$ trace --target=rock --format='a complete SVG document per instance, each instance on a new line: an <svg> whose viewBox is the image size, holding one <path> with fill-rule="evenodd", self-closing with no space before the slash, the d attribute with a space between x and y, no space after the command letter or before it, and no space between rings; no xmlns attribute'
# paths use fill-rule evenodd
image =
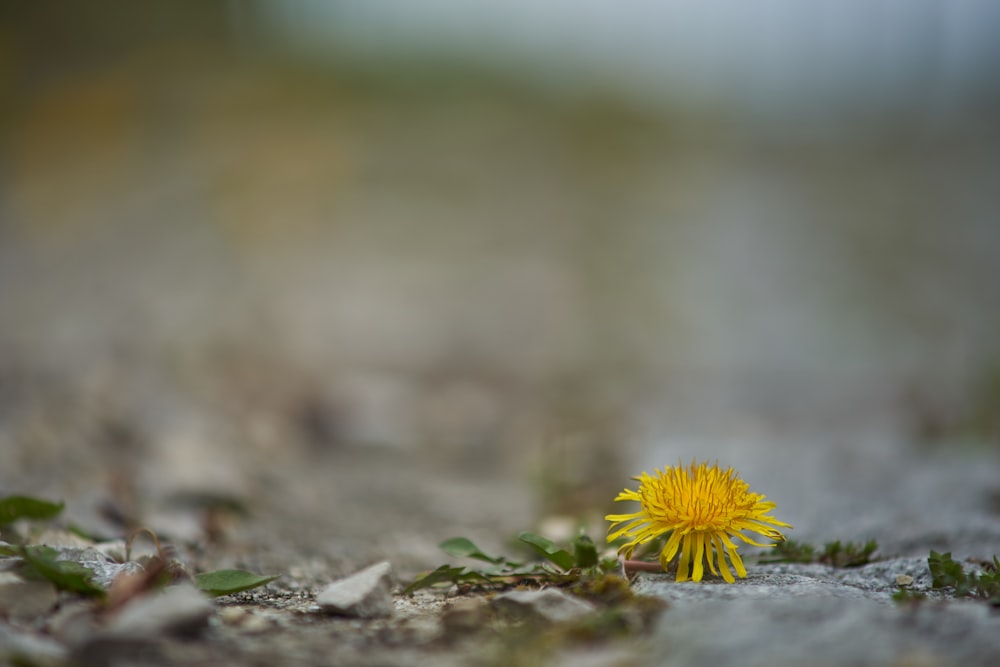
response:
<svg viewBox="0 0 1000 667"><path fill-rule="evenodd" d="M214 610L214 605L199 591L190 585L182 584L169 587L159 593L138 598L125 606L112 620L106 628L107 634L113 636L146 637L156 638L166 636L188 637L197 635L207 626L208 620Z"/></svg>
<svg viewBox="0 0 1000 667"><path fill-rule="evenodd" d="M823 596L853 599L868 599L888 602L898 587L897 578L903 576L911 578L910 589L924 592L930 588L931 578L924 558L896 558L877 562L854 568L840 568L819 564L802 564L748 565L748 577L729 585L720 578L706 574L704 581L676 583L672 574L640 573L632 586L635 593L657 596L672 602L724 599L772 599Z"/></svg>
<svg viewBox="0 0 1000 667"><path fill-rule="evenodd" d="M54 586L46 581L25 580L11 572L0 572L0 616L16 622L25 622L30 621L46 613L54 607L58 599L58 594Z"/></svg>
<svg viewBox="0 0 1000 667"><path fill-rule="evenodd" d="M102 554L112 561L118 563L123 563L127 561L126 555L127 553L127 545L125 540L108 540L110 541L96 543L92 548Z"/></svg>
<svg viewBox="0 0 1000 667"><path fill-rule="evenodd" d="M391 590L392 582L392 570L389 562L383 561L326 586L316 597L316 601L324 611L341 615L363 618L385 617L391 615L394 608Z"/></svg>
<svg viewBox="0 0 1000 667"><path fill-rule="evenodd" d="M164 641L145 637L112 636L99 634L71 647L68 664L75 665L115 666L152 665L161 665L168 664L163 653Z"/></svg>
<svg viewBox="0 0 1000 667"><path fill-rule="evenodd" d="M99 631L99 620L95 613L95 607L92 601L64 601L59 606L58 610L49 617L46 622L46 628L49 634L64 645L77 645L87 640Z"/></svg>
<svg viewBox="0 0 1000 667"><path fill-rule="evenodd" d="M642 572L633 585L633 589L637 594L657 596L672 603L693 601L720 600L789 598L820 596L861 600L872 596L859 588L806 575L787 572L764 573L749 571L747 579L737 579L734 584L727 584L721 578L713 579L707 578L700 582L675 582L673 575L649 575ZM881 596L887 599L888 595Z"/></svg>
<svg viewBox="0 0 1000 667"><path fill-rule="evenodd" d="M692 664L732 664L780 667L803 664L820 665L862 664L871 667L887 667L904 664L937 664L983 666L1000 664L1000 619L983 601L941 600L942 593L930 589L931 578L924 558L892 558L855 568L839 569L817 564L748 565L748 577L730 585L711 577L699 583L675 583L671 575L640 573L633 586L634 592L657 596L672 602L653 634L655 664L670 667ZM928 593L931 599L915 605L895 605L890 597L903 584L910 590Z"/></svg>
<svg viewBox="0 0 1000 667"><path fill-rule="evenodd" d="M0 622L0 664L15 664L32 665L37 667L56 666L61 666L66 664L67 651L55 641L20 630L15 630Z"/></svg>
<svg viewBox="0 0 1000 667"><path fill-rule="evenodd" d="M227 625L237 626L243 623L249 615L249 611L242 607L237 607L223 607L218 612L218 617L221 622Z"/></svg>
<svg viewBox="0 0 1000 667"><path fill-rule="evenodd" d="M225 607L219 610L219 618L226 625L239 628L245 632L250 633L260 633L265 631L272 627L273 623L269 618L253 613L242 607Z"/></svg>
<svg viewBox="0 0 1000 667"><path fill-rule="evenodd" d="M560 623L578 620L596 611L596 606L589 602L556 589L549 588L537 591L511 591L500 594L493 598L490 605L500 616L516 620L529 620L553 623Z"/></svg>
<svg viewBox="0 0 1000 667"><path fill-rule="evenodd" d="M824 667L849 664L882 667L909 664L958 665L977 667L995 666L1000 653L999 621L983 603L959 602L902 607L873 600L853 600L819 595L784 599L744 599L693 601L674 605L661 617L645 664L670 667L689 665L736 664L752 667L789 667L806 664Z"/></svg>
<svg viewBox="0 0 1000 667"><path fill-rule="evenodd" d="M466 635L479 631L485 627L488 616L485 600L480 597L473 597L454 601L442 612L441 621L444 631L449 635Z"/></svg>

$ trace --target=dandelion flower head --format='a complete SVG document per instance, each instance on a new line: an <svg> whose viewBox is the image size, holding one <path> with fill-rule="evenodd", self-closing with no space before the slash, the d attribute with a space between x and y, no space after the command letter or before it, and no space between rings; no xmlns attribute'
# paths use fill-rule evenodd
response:
<svg viewBox="0 0 1000 667"><path fill-rule="evenodd" d="M631 540L620 547L619 554L629 558L636 547L667 533L671 533L658 558L664 569L679 552L680 556L675 581L700 581L703 577L705 561L713 575L720 574L729 584L735 581L727 560L731 563L738 576L746 578L746 570L732 538L760 547L769 547L775 544L761 544L747 537L742 531L751 531L777 542L785 542L785 537L776 527L792 528L767 514L777 506L763 495L749 492L749 486L731 467L724 470L717 465L697 464L693 461L689 467L667 467L651 476L644 472L635 479L640 483L637 490L625 489L614 501L639 501L639 511L629 514L611 514L604 517L611 523L607 540L611 542L625 536Z"/></svg>

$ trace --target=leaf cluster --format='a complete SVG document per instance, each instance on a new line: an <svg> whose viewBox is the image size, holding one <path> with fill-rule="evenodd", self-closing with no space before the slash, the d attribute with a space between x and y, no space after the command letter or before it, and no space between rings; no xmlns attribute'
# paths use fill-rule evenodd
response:
<svg viewBox="0 0 1000 667"><path fill-rule="evenodd" d="M34 545L5 548L0 555L19 557L23 560L20 567L20 574L29 579L50 581L57 589L69 591L86 596L102 597L106 594L103 588L94 583L94 571L76 562L58 559L59 551L46 545Z"/></svg>
<svg viewBox="0 0 1000 667"><path fill-rule="evenodd" d="M821 551L811 544L790 540L776 544L771 555L759 561L767 564L776 563L821 563L840 568L856 567L867 564L876 559L872 557L878 548L877 541L871 540L861 544L850 542L835 541L826 543Z"/></svg>
<svg viewBox="0 0 1000 667"><path fill-rule="evenodd" d="M953 589L955 597L969 597L985 600L994 605L1000 605L1000 561L995 554L991 563L987 563L985 569L982 573L966 572L961 564L953 559L950 552L941 553L931 550L928 559L928 564L932 577L932 589Z"/></svg>
<svg viewBox="0 0 1000 667"><path fill-rule="evenodd" d="M109 592L95 582L95 572L76 561L61 559L59 550L47 545L19 545L0 545L0 558L12 558L21 560L15 566L24 578L48 581L58 589L105 600ZM195 586L212 597L235 593L262 586L276 579L278 575L264 576L240 570L221 570L197 575L194 579ZM21 520L47 520L55 517L64 509L64 502L57 503L25 496L7 496L0 499L0 527ZM144 569L149 576L138 587L133 583L124 587L129 588L128 597L169 584L175 577L159 575L170 573L171 564L155 535L151 531L141 529L151 534L157 547L158 554L145 564ZM122 593L111 586L110 604L116 604Z"/></svg>
<svg viewBox="0 0 1000 667"><path fill-rule="evenodd" d="M858 567L872 562L872 556L878 548L876 540L869 540L862 545L851 542L842 543L838 540L826 544L818 559L819 562L841 568Z"/></svg>
<svg viewBox="0 0 1000 667"><path fill-rule="evenodd" d="M457 537L446 540L438 545L444 552L453 557L474 559L486 563L484 567L468 567L446 564L419 576L404 589L403 593L409 595L419 590L444 584L461 586L467 585L485 588L505 588L526 581L555 584L564 584L578 581L581 577L615 571L618 565L616 559L600 559L595 545L589 536L582 534L575 538L571 544L565 547L539 535L523 531L518 537L519 541L532 549L541 559L530 562L515 561L503 556L488 555L466 537Z"/></svg>

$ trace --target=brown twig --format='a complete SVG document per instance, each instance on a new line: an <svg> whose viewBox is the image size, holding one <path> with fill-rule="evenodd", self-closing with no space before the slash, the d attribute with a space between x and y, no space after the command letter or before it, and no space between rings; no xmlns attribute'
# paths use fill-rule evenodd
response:
<svg viewBox="0 0 1000 667"><path fill-rule="evenodd" d="M664 570L661 564L657 562L652 562L635 560L631 560L620 558L619 560L623 574L633 573L642 571L649 572L663 573Z"/></svg>

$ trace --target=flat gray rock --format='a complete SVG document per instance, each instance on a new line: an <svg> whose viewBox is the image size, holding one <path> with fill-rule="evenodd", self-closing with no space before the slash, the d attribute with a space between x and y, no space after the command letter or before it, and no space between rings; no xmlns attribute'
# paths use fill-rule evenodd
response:
<svg viewBox="0 0 1000 667"><path fill-rule="evenodd" d="M779 667L852 665L878 667L908 664L992 667L1000 663L1000 617L985 605L971 602L930 603L914 607L898 607L871 600L853 600L819 595L799 598L710 600L677 604L665 612L655 634L649 660L644 664L662 666L739 664L748 667Z"/></svg>
<svg viewBox="0 0 1000 667"><path fill-rule="evenodd" d="M392 569L389 562L383 561L326 586L316 597L317 603L325 612L361 618L373 618L390 616L393 612L392 581Z"/></svg>
<svg viewBox="0 0 1000 667"><path fill-rule="evenodd" d="M560 590L551 588L535 591L526 591L514 590L495 596L489 604L501 616L521 620L529 620L556 623L575 621L592 613L597 609L594 605L578 597L570 595Z"/></svg>
<svg viewBox="0 0 1000 667"><path fill-rule="evenodd" d="M921 604L898 606L890 598L898 588L896 577L912 578L911 591L929 592L931 581L925 558L895 558L855 568L840 569L818 564L781 564L748 566L748 577L733 584L710 578L698 583L675 583L672 575L641 573L632 587L637 593L661 597L671 603L654 633L655 657L649 665L730 664L778 667L806 664L823 666L848 664L876 667L913 664L990 666L1000 664L1000 614L981 601L947 600L935 591Z"/></svg>
<svg viewBox="0 0 1000 667"><path fill-rule="evenodd" d="M910 590L925 591L930 588L931 579L925 558L899 558L876 562L854 568L837 568L820 564L799 564L747 565L748 577L729 585L720 578L709 575L700 582L675 583L673 574L640 573L632 586L636 593L661 597L671 602L744 599L781 599L819 596L852 599L867 599L889 602L893 593L898 590L896 576L905 575L914 578Z"/></svg>

